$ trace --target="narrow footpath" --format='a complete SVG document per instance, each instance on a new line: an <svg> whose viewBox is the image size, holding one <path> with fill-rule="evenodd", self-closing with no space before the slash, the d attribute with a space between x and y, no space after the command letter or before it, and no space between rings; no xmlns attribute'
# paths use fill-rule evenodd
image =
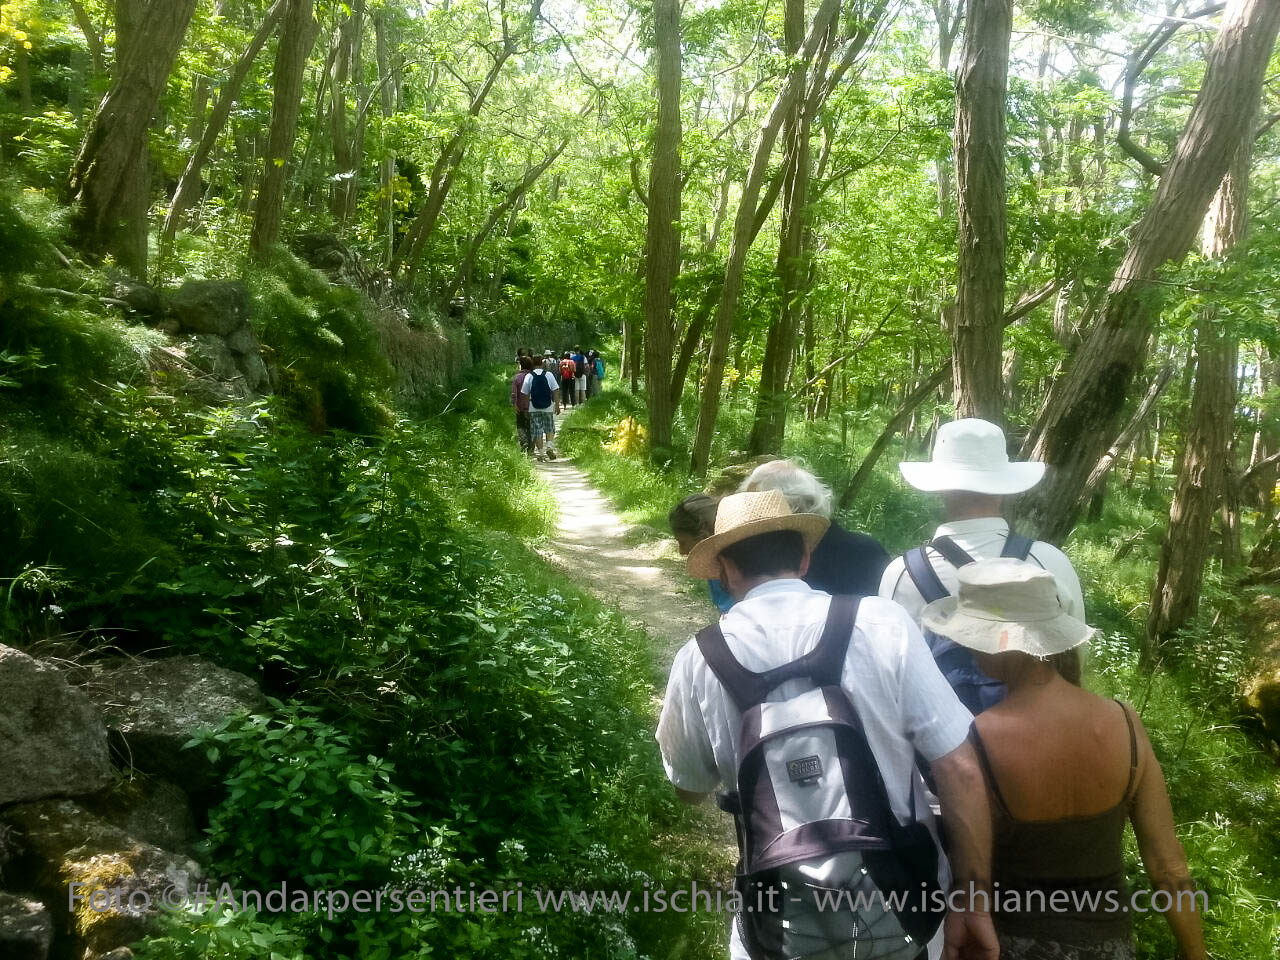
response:
<svg viewBox="0 0 1280 960"><path fill-rule="evenodd" d="M567 460L559 459L535 467L555 496L561 516L554 542L539 551L545 558L565 571L576 583L644 627L654 643L651 649L654 677L660 677L654 689L655 703L660 703L665 680L674 656L691 635L718 616L708 597L691 595L685 589L673 540L635 545L629 542L630 528L584 473ZM654 838L660 847L698 850L710 877L728 884L737 855L732 820L709 802L696 806L694 824L680 835Z"/></svg>

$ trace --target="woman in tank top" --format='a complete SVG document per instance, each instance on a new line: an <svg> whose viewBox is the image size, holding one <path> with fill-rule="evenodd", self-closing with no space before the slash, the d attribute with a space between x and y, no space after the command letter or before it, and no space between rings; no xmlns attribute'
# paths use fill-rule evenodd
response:
<svg viewBox="0 0 1280 960"><path fill-rule="evenodd" d="M1161 905L1169 896L1175 907L1164 913L1184 957L1201 960L1206 957L1199 913L1183 850L1177 838L1164 778L1141 723L1128 706L1080 689L1079 647L1093 631L1061 610L1054 577L1034 564L998 558L961 567L958 595L929 604L922 616L923 626L974 651L980 668L1008 686L1008 697L976 718L971 734L988 782L993 808L993 918L1000 941L1002 960L1132 960L1134 953L1123 853L1124 827L1132 822L1152 890L1166 893L1140 896L1133 904L1143 909Z"/></svg>

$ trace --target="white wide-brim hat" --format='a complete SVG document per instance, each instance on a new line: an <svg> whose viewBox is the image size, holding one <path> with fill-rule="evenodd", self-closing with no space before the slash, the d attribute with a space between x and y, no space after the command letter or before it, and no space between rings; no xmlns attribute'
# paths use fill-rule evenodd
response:
<svg viewBox="0 0 1280 960"><path fill-rule="evenodd" d="M923 627L960 645L981 653L994 654L1017 651L1039 658L1045 658L1074 648L1087 641L1096 631L1063 610L1054 576L1034 563L1008 558L975 561L957 569L959 587L956 596L943 598L927 605L920 616Z"/></svg>
<svg viewBox="0 0 1280 960"><path fill-rule="evenodd" d="M721 551L730 545L760 534L791 529L802 535L807 550L811 551L825 534L829 526L829 520L815 514L794 514L783 494L776 490L729 494L718 502L713 535L696 544L687 558L687 568L691 576L703 579L715 579L721 575L717 559Z"/></svg>
<svg viewBox="0 0 1280 960"><path fill-rule="evenodd" d="M1039 483L1045 473L1045 464L1033 461L1009 461L1004 434L997 425L980 419L962 419L944 424L939 428L931 460L926 462L900 462L899 468L904 478L911 486L926 492L967 491L991 495L1010 495L1026 491Z"/></svg>

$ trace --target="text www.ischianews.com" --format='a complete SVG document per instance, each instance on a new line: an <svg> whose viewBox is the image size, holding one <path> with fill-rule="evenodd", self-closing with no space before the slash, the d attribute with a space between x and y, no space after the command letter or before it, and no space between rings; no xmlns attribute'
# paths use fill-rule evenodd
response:
<svg viewBox="0 0 1280 960"><path fill-rule="evenodd" d="M586 914L772 912L783 909L788 902L823 912L873 912L886 909L897 914L949 910L974 910L996 913L1134 913L1205 912L1208 908L1208 894L1200 890L1136 890L1127 895L1115 890L1034 890L957 888L948 892L927 889L881 893L807 887L797 894L795 888L759 887L746 894L721 884L701 885L693 881L686 887L651 887L647 882L642 890L610 890L525 888L521 882L503 890L458 886L451 889L306 889L283 883L266 890L238 888L231 884L171 885L157 895L139 888L92 887L81 883L68 884L68 910L144 912L150 910L223 910L275 914L311 914L333 918L346 913L485 914L529 912Z"/></svg>

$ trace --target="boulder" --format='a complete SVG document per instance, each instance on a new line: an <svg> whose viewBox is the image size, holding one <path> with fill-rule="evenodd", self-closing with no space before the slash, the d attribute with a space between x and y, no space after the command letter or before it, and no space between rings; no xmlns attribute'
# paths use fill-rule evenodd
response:
<svg viewBox="0 0 1280 960"><path fill-rule="evenodd" d="M251 326L246 323L227 335L225 339L227 347L236 355L247 355L252 354L256 355L260 353L260 344Z"/></svg>
<svg viewBox="0 0 1280 960"><path fill-rule="evenodd" d="M119 744L125 757L138 769L182 783L186 787L199 790L215 785L221 777L202 752L182 749L196 732L215 726L239 711L260 711L267 703L252 678L217 666L199 656L184 656L160 660L140 660L102 669L83 688L102 713L113 740Z"/></svg>
<svg viewBox="0 0 1280 960"><path fill-rule="evenodd" d="M197 369L220 381L231 381L242 377L236 362L236 357L223 337L213 334L197 334L182 339L178 345L186 359Z"/></svg>
<svg viewBox="0 0 1280 960"><path fill-rule="evenodd" d="M248 289L243 282L232 280L197 280L186 282L170 296L170 310L185 331L223 336L230 335L249 320L250 300Z"/></svg>
<svg viewBox="0 0 1280 960"><path fill-rule="evenodd" d="M1245 683L1243 694L1244 705L1247 710L1257 716L1268 736L1280 745L1280 662L1260 670Z"/></svg>
<svg viewBox="0 0 1280 960"><path fill-rule="evenodd" d="M94 814L138 839L167 850L190 853L200 838L189 797L181 788L166 780L139 776L118 782L106 791L80 799L79 803Z"/></svg>
<svg viewBox="0 0 1280 960"><path fill-rule="evenodd" d="M245 385L255 394L260 395L270 392L271 386L271 378L265 362L259 353L254 352L237 357L237 367L243 378Z"/></svg>
<svg viewBox="0 0 1280 960"><path fill-rule="evenodd" d="M58 796L72 796L104 789L113 779L105 728L99 711L83 692L69 685L56 669L11 647L0 645L0 772L0 804Z"/></svg>
<svg viewBox="0 0 1280 960"><path fill-rule="evenodd" d="M18 830L22 853L17 863L19 879L51 903L67 905L69 931L77 955L99 956L138 940L154 929L155 921L165 907L193 898L202 873L195 861L149 844L98 818L72 800L47 800L13 807L4 812L4 818Z"/></svg>
<svg viewBox="0 0 1280 960"><path fill-rule="evenodd" d="M0 956L10 960L47 960L52 943L53 931L52 919L47 909L38 901L0 891Z"/></svg>
<svg viewBox="0 0 1280 960"><path fill-rule="evenodd" d="M154 288L144 283L128 278L122 278L115 281L111 288L111 297L125 306L129 312L149 321L159 318L164 312L165 307L162 295Z"/></svg>

